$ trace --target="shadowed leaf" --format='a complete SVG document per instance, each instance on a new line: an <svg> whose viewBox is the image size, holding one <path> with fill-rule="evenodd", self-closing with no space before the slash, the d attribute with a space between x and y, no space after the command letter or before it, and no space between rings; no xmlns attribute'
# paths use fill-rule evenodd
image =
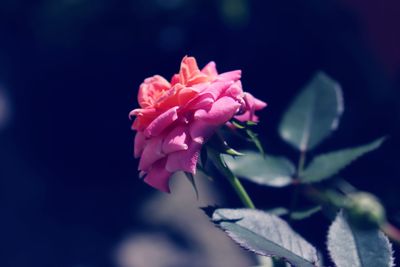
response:
<svg viewBox="0 0 400 267"><path fill-rule="evenodd" d="M342 212L340 212L330 227L328 235L328 249L331 257L337 267L373 267L390 267L394 266L393 261L391 244L385 235L380 230L359 230L348 223Z"/></svg>
<svg viewBox="0 0 400 267"><path fill-rule="evenodd" d="M235 175L253 182L263 185L275 187L283 187L291 184L295 169L294 165L287 159L282 157L276 157L267 155L265 158L259 153L251 151L243 151L243 156L233 158L233 157L225 155L223 156L226 163L230 169Z"/></svg>
<svg viewBox="0 0 400 267"><path fill-rule="evenodd" d="M311 183L318 182L322 180L326 179L336 174L352 162L361 156L380 147L383 142L386 138L380 138L368 144L353 148L345 149L340 150L320 155L315 157L302 173L302 176L300 180L304 183Z"/></svg>
<svg viewBox="0 0 400 267"><path fill-rule="evenodd" d="M338 127L340 117L343 112L343 101L342 92L339 84L323 73L319 72L314 77L305 87L295 99L284 115L279 128L280 136L287 142L301 151L311 150L327 137L330 133Z"/></svg>
<svg viewBox="0 0 400 267"><path fill-rule="evenodd" d="M319 266L318 263L319 262L316 249L305 240L301 236L294 232L288 224L277 216L262 211L251 209L217 209L212 216L212 221L222 229L237 243L241 246L257 254L267 256L276 256L285 260L297 267L310 267Z"/></svg>

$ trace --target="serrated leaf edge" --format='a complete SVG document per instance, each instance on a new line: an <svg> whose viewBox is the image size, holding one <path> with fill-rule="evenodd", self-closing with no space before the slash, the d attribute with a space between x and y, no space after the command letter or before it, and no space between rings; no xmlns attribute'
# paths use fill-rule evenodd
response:
<svg viewBox="0 0 400 267"><path fill-rule="evenodd" d="M340 216L344 216L342 209L341 212L340 210L335 218L335 219L329 227L326 241L326 245L328 252L330 258L332 262L334 262L334 258L333 256L334 252L330 249L329 242L329 241L332 237L331 229L333 225L337 220ZM378 232L382 235L390 250L391 257L390 258L389 266L391 267L395 267L395 265L394 260L395 262L393 246L386 235L381 231ZM355 245L357 243L355 239L350 225L349 226L346 220L346 224L349 228L351 233L351 237L354 241ZM356 251L358 257L361 258L359 255L358 248Z"/></svg>
<svg viewBox="0 0 400 267"><path fill-rule="evenodd" d="M231 222L235 219L230 219L223 220L223 219L215 221L210 216L210 221L218 228L227 234L234 242L235 243L245 250L262 256L273 257L277 257L292 265L292 264L287 258L271 253L264 253L260 251L251 249L245 246L244 242L236 241L240 238L234 233L228 230L224 229L221 225L222 222ZM318 267L317 263L320 261L318 254L319 253L316 253L317 261L318 262L311 262L298 255L283 247L261 236L261 237L269 243L271 243L276 246L277 246L286 251L307 262L316 267ZM293 230L293 232L315 249L316 252L318 251L306 240L303 237ZM242 226L238 225L236 225L251 233L258 236L258 234ZM281 220L286 223L285 221L279 218L280 217L269 213L267 214L271 216L275 217ZM238 218L240 219L236 219L238 221L242 220L244 218ZM266 213L268 212L262 211ZM292 229L291 226L290 229Z"/></svg>
<svg viewBox="0 0 400 267"><path fill-rule="evenodd" d="M341 168L339 169L335 172L330 175L320 179L321 180L315 181L311 180L311 181L304 180L305 177L303 176L300 178L301 182L306 183L313 183L325 180L329 178L334 176L344 169L346 168L361 157L368 153L373 151L379 148L387 138L386 136L379 138L367 144L356 146L358 147L349 148L345 148L325 153L315 156L312 160L306 167L303 173L303 174L306 173L308 169L313 163L316 158L321 157L329 156L333 154L345 151L349 151L355 149L361 148L361 147L369 145L375 142L377 142L376 146L375 146L362 154L356 157Z"/></svg>

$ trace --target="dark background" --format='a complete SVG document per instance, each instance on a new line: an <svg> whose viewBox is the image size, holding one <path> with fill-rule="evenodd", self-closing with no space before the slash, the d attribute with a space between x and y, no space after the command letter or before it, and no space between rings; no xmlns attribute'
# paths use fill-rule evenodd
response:
<svg viewBox="0 0 400 267"><path fill-rule="evenodd" d="M374 192L386 205L390 221L400 226L400 163L398 153L400 141L400 48L400 4L397 0L372 1L350 0L267 1L225 0L213 1L157 0L117 1L95 0L46 0L40 1L0 0L0 98L0 188L0 266L10 267L49 266L112 266L109 253L126 232L140 222L133 212L154 190L137 179L137 163L132 156L133 135L127 113L136 106L137 89L143 79L154 74L169 77L178 70L180 60L186 54L195 56L201 66L212 60L216 61L220 71L242 68L244 88L270 104L261 114L262 123L258 130L269 152L275 154L286 153L295 158L295 152L280 141L276 129L282 113L292 98L316 70L322 69L342 84L345 98L345 112L338 132L315 152L365 143L387 133L391 137L380 150L365 157L343 172L344 176L360 189ZM287 203L285 191L260 188L246 183L259 206L268 208L273 203ZM318 221L301 223L302 231L313 243L323 245L328 221L321 219L325 227ZM234 195L227 192L233 206L240 205Z"/></svg>

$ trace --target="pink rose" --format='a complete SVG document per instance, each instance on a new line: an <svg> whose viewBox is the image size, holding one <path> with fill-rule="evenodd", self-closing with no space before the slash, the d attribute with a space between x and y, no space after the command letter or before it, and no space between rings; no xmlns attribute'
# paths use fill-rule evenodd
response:
<svg viewBox="0 0 400 267"><path fill-rule="evenodd" d="M134 154L136 158L140 157L139 168L146 183L164 192L169 192L169 178L175 171L183 171L195 174L201 147L213 134L217 129L233 118L243 121L251 121L258 122L258 117L253 113L265 107L266 103L254 98L251 94L243 92L240 80L242 72L239 70L218 74L214 61L209 63L200 71L194 57L183 57L179 73L174 75L170 82L158 75L145 79L139 88L138 99L140 108L132 110L129 115L136 117L131 128L137 131L134 143Z"/></svg>

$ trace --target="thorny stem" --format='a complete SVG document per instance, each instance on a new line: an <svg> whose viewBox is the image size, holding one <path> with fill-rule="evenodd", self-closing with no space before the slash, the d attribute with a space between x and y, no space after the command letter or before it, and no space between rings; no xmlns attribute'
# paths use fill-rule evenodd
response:
<svg viewBox="0 0 400 267"><path fill-rule="evenodd" d="M244 206L248 208L255 209L255 206L251 199L238 178L235 176L226 164L224 160L219 153L214 150L209 148L208 153L216 167L228 180L232 186L242 202Z"/></svg>

